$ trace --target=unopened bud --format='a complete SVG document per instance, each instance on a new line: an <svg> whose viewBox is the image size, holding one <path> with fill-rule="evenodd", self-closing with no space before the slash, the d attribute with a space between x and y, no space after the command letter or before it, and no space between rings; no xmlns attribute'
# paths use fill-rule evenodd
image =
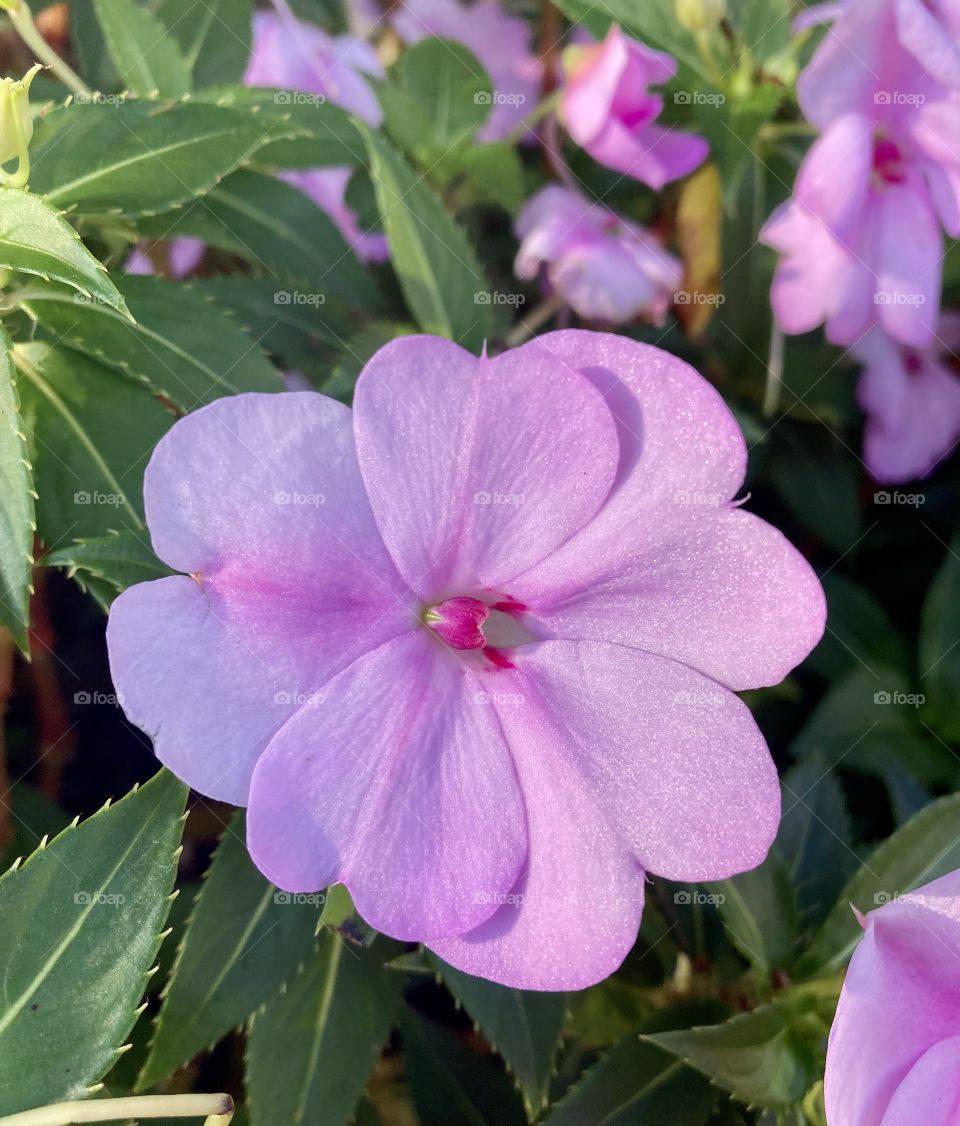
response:
<svg viewBox="0 0 960 1126"><path fill-rule="evenodd" d="M20 165L15 173L6 175L3 182L11 186L25 186L29 168L27 149L33 134L33 123L29 103L29 89L34 77L43 67L36 63L21 80L5 77L0 80L0 166L17 158Z"/></svg>
<svg viewBox="0 0 960 1126"><path fill-rule="evenodd" d="M726 0L675 0L675 12L678 22L687 30L695 34L713 30L726 15Z"/></svg>

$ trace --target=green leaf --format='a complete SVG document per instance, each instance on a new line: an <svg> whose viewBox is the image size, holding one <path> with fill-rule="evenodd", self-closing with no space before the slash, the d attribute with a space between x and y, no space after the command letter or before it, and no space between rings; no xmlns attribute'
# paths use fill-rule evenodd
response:
<svg viewBox="0 0 960 1126"><path fill-rule="evenodd" d="M19 647L26 655L29 651L27 629L29 621L29 602L33 556L33 537L36 526L32 469L28 457L27 444L23 429L11 355L12 343L5 329L0 325L0 626L8 629Z"/></svg>
<svg viewBox="0 0 960 1126"><path fill-rule="evenodd" d="M832 571L823 578L828 608L826 634L808 659L808 666L830 681L835 681L861 662L899 669L908 668L907 646L903 638L892 624L883 606L869 593L850 579Z"/></svg>
<svg viewBox="0 0 960 1126"><path fill-rule="evenodd" d="M471 1050L448 1031L434 1024L409 1007L401 1014L401 1029L407 1076L420 1126L515 1126L526 1126L527 1120L520 1098L496 1058Z"/></svg>
<svg viewBox="0 0 960 1126"><path fill-rule="evenodd" d="M756 868L728 879L707 885L718 898L718 909L728 934L745 958L761 973L790 964L797 933L796 911L793 891L785 864L775 850L771 850L764 862Z"/></svg>
<svg viewBox="0 0 960 1126"><path fill-rule="evenodd" d="M123 86L142 96L160 95L167 97L179 97L190 90L190 74L176 41L159 21L144 7L131 0L93 0L96 15Z"/></svg>
<svg viewBox="0 0 960 1126"><path fill-rule="evenodd" d="M851 829L843 793L837 780L818 756L813 756L798 764L783 779L782 817L775 848L787 866L796 901L799 921L804 928L820 924L859 861L851 846Z"/></svg>
<svg viewBox="0 0 960 1126"><path fill-rule="evenodd" d="M249 1037L246 1070L251 1126L271 1126L281 1122L288 1126L312 1126L318 1122L341 1123L349 1119L361 1095L368 1077L393 1024L400 1001L403 976L383 969L386 945L381 939L366 949L346 942L328 930L321 936L317 951L307 960L300 973L254 1017Z"/></svg>
<svg viewBox="0 0 960 1126"><path fill-rule="evenodd" d="M177 42L195 86L208 87L215 84L242 80L250 56L252 33L252 0L204 0L203 4L192 0L163 0L156 12L158 18Z"/></svg>
<svg viewBox="0 0 960 1126"><path fill-rule="evenodd" d="M817 1077L822 1061L820 1044L830 1025L819 1013L822 1002L814 996L800 993L788 999L761 1006L722 1023L646 1035L646 1040L684 1059L720 1086L748 1104L771 1108L789 1107L801 1100Z"/></svg>
<svg viewBox="0 0 960 1126"><path fill-rule="evenodd" d="M56 210L32 193L10 188L0 189L0 267L65 283L86 296L101 301L123 313L128 313L122 297L108 277L105 269L88 251L73 228Z"/></svg>
<svg viewBox="0 0 960 1126"><path fill-rule="evenodd" d="M415 175L403 158L375 133L365 129L364 134L371 162L371 172L385 231L391 246L392 261L408 304L423 331L444 336L477 353L490 333L490 304L480 300L487 296L488 284L465 235L429 188Z"/></svg>
<svg viewBox="0 0 960 1126"><path fill-rule="evenodd" d="M131 585L167 576L174 573L157 559L153 552L140 536L130 532L117 532L105 536L89 539L82 539L69 546L46 554L42 559L43 565L65 568L71 578L82 572L81 583L93 579L99 592L105 583L112 591L110 599Z"/></svg>
<svg viewBox="0 0 960 1126"><path fill-rule="evenodd" d="M789 0L732 0L731 7L732 22L739 40L755 62L762 62L788 47L791 34L791 5Z"/></svg>
<svg viewBox="0 0 960 1126"><path fill-rule="evenodd" d="M544 1126L654 1126L669 1122L673 1126L702 1126L716 1101L716 1094L707 1081L664 1050L642 1039L643 1033L653 1040L661 1030L722 1019L727 1010L717 1002L699 1002L680 1005L659 1012L626 1036L595 1064L545 1118Z"/></svg>
<svg viewBox="0 0 960 1126"><path fill-rule="evenodd" d="M332 358L354 331L353 321L339 305L331 301L320 305L277 301L280 292L275 281L243 275L219 275L196 280L191 283L193 289L208 295L222 307L229 310L270 355L283 370L295 370L326 379L332 368Z"/></svg>
<svg viewBox="0 0 960 1126"><path fill-rule="evenodd" d="M33 853L22 867L8 872L0 881L0 932L5 936L0 955L0 1114L9 1114L39 1105L84 1097L114 1062L136 1018L136 1010L158 951L176 870L186 788L165 770L146 785L78 826L71 826L46 847Z"/></svg>
<svg viewBox="0 0 960 1126"><path fill-rule="evenodd" d="M52 112L36 130L32 150L33 172L30 186L53 204L87 214L107 213L127 217L155 215L190 202L203 195L270 140L286 135L284 122L262 120L253 115L195 101L166 103L131 101L116 105L98 103L74 104Z"/></svg>
<svg viewBox="0 0 960 1126"><path fill-rule="evenodd" d="M383 110L386 129L393 139L418 162L426 164L452 149L469 145L474 135L490 115L493 93L490 78L474 54L462 44L448 39L427 38L404 52L392 72L390 83L378 84L378 96Z"/></svg>
<svg viewBox="0 0 960 1126"><path fill-rule="evenodd" d="M798 976L827 975L845 965L863 932L850 904L864 913L960 867L960 836L956 830L960 820L960 794L952 794L929 804L898 829L873 852L846 885L837 902L796 966Z"/></svg>
<svg viewBox="0 0 960 1126"><path fill-rule="evenodd" d="M173 216L161 216L140 225L145 233L167 238L186 234L244 258L276 280L275 292L279 303L311 305L346 304L374 313L381 301L370 272L358 261L331 220L302 192L268 174L245 169L235 173L205 197L201 204Z"/></svg>
<svg viewBox="0 0 960 1126"><path fill-rule="evenodd" d="M94 11L92 0L71 0L69 7L69 33L74 65L80 75L93 90L112 90L118 88L119 80Z"/></svg>
<svg viewBox="0 0 960 1126"><path fill-rule="evenodd" d="M58 287L31 287L20 301L24 309L64 344L140 381L187 412L224 395L248 391L280 391L283 385L279 374L260 351L258 344L229 313L188 286L152 277L119 275L116 280L136 321L132 325L104 304L83 302Z"/></svg>
<svg viewBox="0 0 960 1126"><path fill-rule="evenodd" d="M143 470L155 444L174 420L172 413L138 385L75 352L41 343L15 345L13 356L19 373L17 382L39 497L37 512L38 532L49 547L56 549L77 538L101 536L123 527L146 539L142 500Z"/></svg>
<svg viewBox="0 0 960 1126"><path fill-rule="evenodd" d="M239 810L225 830L207 873L182 940L157 1020L150 1052L136 1084L141 1091L162 1079L199 1052L209 1048L246 1019L289 978L312 949L322 896L293 897L279 891L256 870L245 848L245 815Z"/></svg>
<svg viewBox="0 0 960 1126"><path fill-rule="evenodd" d="M534 1117L546 1104L550 1077L567 1007L567 994L528 991L509 988L487 980L471 976L453 968L429 952L427 956L450 990L504 1060L520 1086L529 1113Z"/></svg>
<svg viewBox="0 0 960 1126"><path fill-rule="evenodd" d="M948 549L942 565L929 589L923 609L919 643L919 663L923 688L928 697L924 715L941 736L950 741L960 741L960 709L956 706L960 692L960 557L960 534L956 534Z"/></svg>
<svg viewBox="0 0 960 1126"><path fill-rule="evenodd" d="M268 142L257 154L257 164L286 169L308 169L331 166L361 166L366 160L364 143L350 115L330 101L297 91L245 86L224 86L198 91L192 99L245 111L261 119L264 123L275 122L282 126L287 138Z"/></svg>

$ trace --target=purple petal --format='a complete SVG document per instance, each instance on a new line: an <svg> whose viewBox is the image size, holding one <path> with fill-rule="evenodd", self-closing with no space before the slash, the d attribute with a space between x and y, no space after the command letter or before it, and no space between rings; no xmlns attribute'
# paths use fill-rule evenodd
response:
<svg viewBox="0 0 960 1126"><path fill-rule="evenodd" d="M531 347L482 360L440 338L405 337L383 347L366 366L358 381L354 404L354 426L362 474L380 530L399 569L414 589L431 601L483 587L497 589L502 582L550 552L592 517L609 490L619 453L615 426L603 398L588 382L549 353Z"/></svg>
<svg viewBox="0 0 960 1126"><path fill-rule="evenodd" d="M458 934L476 926L496 910L497 897L510 891L527 854L525 811L513 764L483 686L423 630L398 638L364 656L324 686L323 693L294 716L274 738L254 772L248 820L250 854L268 878L289 891L315 891L335 881L345 881L363 918L376 928L399 939L420 940Z"/></svg>

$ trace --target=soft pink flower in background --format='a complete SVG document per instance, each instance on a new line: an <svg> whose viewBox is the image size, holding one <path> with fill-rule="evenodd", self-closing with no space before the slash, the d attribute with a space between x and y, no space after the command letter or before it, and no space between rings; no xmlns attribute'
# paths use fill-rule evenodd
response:
<svg viewBox="0 0 960 1126"><path fill-rule="evenodd" d="M361 39L347 35L331 36L317 27L296 19L284 2L274 11L259 11L254 14L252 54L244 80L247 85L279 87L322 96L375 127L382 122L382 110L365 76L383 77L383 69L372 46ZM331 218L355 253L364 261L383 261L387 256L386 238L378 233L361 234L356 215L346 202L346 190L352 173L349 168L334 167L285 173L283 177L308 195Z"/></svg>
<svg viewBox="0 0 960 1126"><path fill-rule="evenodd" d="M616 325L643 315L656 323L662 322L682 281L683 265L663 248L652 234L566 188L551 184L541 190L525 204L516 221L515 230L521 242L515 265L517 275L526 281L536 278L544 264L549 284L582 317Z"/></svg>
<svg viewBox="0 0 960 1126"><path fill-rule="evenodd" d="M858 388L858 399L867 416L864 444L864 458L873 476L880 482L895 484L925 476L953 449L960 437L960 381L955 366L960 348L960 315L946 314L941 318L934 346L922 351L904 347L876 328L853 347L854 354L864 365Z"/></svg>
<svg viewBox="0 0 960 1126"><path fill-rule="evenodd" d="M477 135L479 141L492 141L502 139L514 131L537 104L543 76L543 64L532 52L532 33L529 23L521 17L508 14L496 0L477 0L465 4L455 0L405 0L390 8L387 18L394 29L406 43L412 44L429 37L440 37L460 42L472 52L490 77L493 90L493 106L489 117Z"/></svg>
<svg viewBox="0 0 960 1126"><path fill-rule="evenodd" d="M783 255L775 277L771 300L779 323L786 332L803 332L825 322L827 337L837 344L851 344L876 324L903 344L924 349L932 344L940 303L944 227L950 236L960 235L960 89L942 79L952 73L937 10L916 0L849 0L798 81L798 98L807 119L825 131L806 156L798 175L794 198L773 215L760 237Z"/></svg>
<svg viewBox="0 0 960 1126"><path fill-rule="evenodd" d="M719 394L688 366L665 352L612 335L570 331L550 334L495 359L479 358L432 336L399 338L378 352L360 375L352 410L319 394L250 394L222 399L180 420L157 446L146 473L145 503L154 549L180 575L129 588L113 604L107 633L112 672L127 715L153 737L158 757L200 793L248 806L249 847L258 867L284 889L305 892L343 880L367 922L391 936L424 942L454 966L512 986L572 990L603 979L621 963L637 936L646 871L681 880L718 879L761 863L780 816L778 774L749 711L734 692L779 682L821 637L825 610L822 590L808 564L777 530L732 503L743 483L747 455L742 434Z"/></svg>
<svg viewBox="0 0 960 1126"><path fill-rule="evenodd" d="M202 259L206 250L205 244L200 240L188 237L180 237L170 240L166 248L169 278L181 279L192 273ZM131 253L122 267L126 273L141 275L151 275L155 273L154 267L144 247L137 247Z"/></svg>
<svg viewBox="0 0 960 1126"><path fill-rule="evenodd" d="M830 1035L825 1074L825 1101L828 1126L955 1126L960 1119L960 872L952 872L867 914L864 935L851 960Z"/></svg>
<svg viewBox="0 0 960 1126"><path fill-rule="evenodd" d="M561 117L572 139L600 163L643 182L657 190L692 171L706 159L709 149L704 138L655 124L664 106L662 97L649 91L649 86L663 84L677 72L675 59L631 39L614 25L602 43L571 47L565 54L566 83L562 92Z"/></svg>

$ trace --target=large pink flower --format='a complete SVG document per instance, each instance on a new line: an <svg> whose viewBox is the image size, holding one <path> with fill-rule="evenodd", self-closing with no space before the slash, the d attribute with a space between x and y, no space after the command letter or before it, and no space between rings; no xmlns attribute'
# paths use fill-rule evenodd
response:
<svg viewBox="0 0 960 1126"><path fill-rule="evenodd" d="M645 316L657 323L662 322L684 275L681 262L667 252L653 235L602 206L558 185L544 187L523 206L514 226L521 243L514 267L519 278L533 280L545 264L550 285L583 318L614 324Z"/></svg>
<svg viewBox="0 0 960 1126"><path fill-rule="evenodd" d="M668 81L677 69L673 57L649 48L627 36L615 24L602 43L572 47L568 53L567 77L561 104L563 122L572 138L598 162L658 189L692 171L705 160L709 150L704 138L654 124L663 109L663 99L647 88Z"/></svg>
<svg viewBox="0 0 960 1126"><path fill-rule="evenodd" d="M865 364L858 388L859 403L868 416L864 442L864 458L874 477L881 482L895 484L925 476L953 449L960 437L960 377L950 364L960 352L960 316L946 313L940 320L935 346L921 351L901 346L876 328L854 347L854 354Z"/></svg>
<svg viewBox="0 0 960 1126"><path fill-rule="evenodd" d="M493 87L491 113L476 137L481 141L501 140L515 130L533 110L539 96L544 64L532 53L530 25L522 17L508 14L497 0L475 0L467 5L454 0L402 0L389 8L388 18L393 28L410 45L428 37L438 37L460 42L472 52L487 72Z"/></svg>
<svg viewBox="0 0 960 1126"><path fill-rule="evenodd" d="M277 11L259 11L254 14L252 54L244 80L247 85L277 87L323 96L374 127L382 123L382 111L366 76L383 77L383 69L373 48L361 39L345 35L333 37L317 27L298 20L283 2ZM331 218L355 253L364 261L384 261L388 255L384 235L361 233L355 213L346 205L346 190L352 172L348 168L333 167L285 173L285 178L310 197Z"/></svg>
<svg viewBox="0 0 960 1126"><path fill-rule="evenodd" d="M864 935L851 960L830 1035L826 1064L825 1097L827 1120L831 1126L955 1126L960 1116L960 872L953 872L866 915Z"/></svg>
<svg viewBox="0 0 960 1126"><path fill-rule="evenodd" d="M597 981L618 967L638 933L646 871L681 880L718 879L760 863L773 839L780 809L777 775L761 735L735 690L777 683L816 644L825 622L822 590L809 566L780 533L732 503L746 471L744 438L718 394L686 364L654 348L609 335L567 330L492 359L477 358L441 338L402 337L375 354L358 381L353 411L319 394L245 395L218 401L180 420L156 448L144 481L147 516L156 553L183 574L130 588L113 605L108 630L111 667L128 716L153 737L159 758L201 793L248 806L249 848L259 868L282 888L304 892L343 880L370 924L400 939L420 940L465 971L519 987L572 990Z"/></svg>

